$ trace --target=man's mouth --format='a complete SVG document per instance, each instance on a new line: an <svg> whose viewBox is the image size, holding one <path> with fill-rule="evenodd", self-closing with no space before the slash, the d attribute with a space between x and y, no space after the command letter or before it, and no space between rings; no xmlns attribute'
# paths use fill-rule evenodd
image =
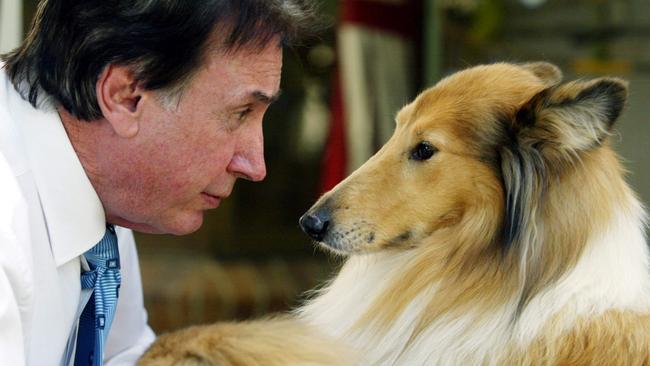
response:
<svg viewBox="0 0 650 366"><path fill-rule="evenodd" d="M202 192L201 195L204 201L209 207L210 208L218 208L222 199L221 197L217 196L204 192Z"/></svg>

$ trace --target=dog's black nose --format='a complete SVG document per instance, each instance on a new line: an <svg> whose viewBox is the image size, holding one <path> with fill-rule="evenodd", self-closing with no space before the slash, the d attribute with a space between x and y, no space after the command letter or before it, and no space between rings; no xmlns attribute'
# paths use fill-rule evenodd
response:
<svg viewBox="0 0 650 366"><path fill-rule="evenodd" d="M330 224L330 217L329 210L325 209L321 209L314 212L309 212L302 216L299 221L299 224L302 230L312 238L318 241L322 241L325 235Z"/></svg>

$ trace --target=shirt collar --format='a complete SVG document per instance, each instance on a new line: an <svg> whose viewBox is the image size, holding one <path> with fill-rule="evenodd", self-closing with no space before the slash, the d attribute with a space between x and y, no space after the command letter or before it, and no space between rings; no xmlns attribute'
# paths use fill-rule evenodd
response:
<svg viewBox="0 0 650 366"><path fill-rule="evenodd" d="M48 107L36 109L16 93L11 93L9 104L16 123L22 130L27 151L47 226L51 247L56 265L61 265L82 254L95 245L103 237L106 227L103 207L73 148L59 116L54 108Z"/></svg>

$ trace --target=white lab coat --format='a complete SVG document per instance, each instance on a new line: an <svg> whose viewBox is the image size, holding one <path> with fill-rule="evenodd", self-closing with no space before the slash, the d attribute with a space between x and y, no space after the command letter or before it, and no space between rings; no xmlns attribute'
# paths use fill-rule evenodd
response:
<svg viewBox="0 0 650 366"><path fill-rule="evenodd" d="M35 109L20 97L6 77L4 70L0 70L0 365L62 365L69 335L77 321L81 290L80 285L81 255L101 239L105 231L105 212L70 142L56 111L52 107ZM106 365L132 365L156 337L147 324L147 316L143 304L142 291L138 260L132 231L117 227L121 264L122 281L116 314L105 348Z"/></svg>

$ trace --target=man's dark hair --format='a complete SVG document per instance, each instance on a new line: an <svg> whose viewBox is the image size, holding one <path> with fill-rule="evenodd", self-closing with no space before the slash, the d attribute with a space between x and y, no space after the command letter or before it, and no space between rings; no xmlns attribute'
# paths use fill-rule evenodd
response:
<svg viewBox="0 0 650 366"><path fill-rule="evenodd" d="M40 93L44 92L73 115L84 120L93 120L102 116L96 97L96 82L103 69L110 64L131 65L139 82L148 90L165 90L177 87L190 79L210 47L208 40L214 32L223 32L219 37L223 51L234 51L245 46L262 48L278 35L282 40L282 45L292 45L303 34L311 29L314 19L311 3L305 0L58 0L42 0L39 5L29 34L21 46L3 57L7 74L16 88L26 100L36 107Z"/></svg>

